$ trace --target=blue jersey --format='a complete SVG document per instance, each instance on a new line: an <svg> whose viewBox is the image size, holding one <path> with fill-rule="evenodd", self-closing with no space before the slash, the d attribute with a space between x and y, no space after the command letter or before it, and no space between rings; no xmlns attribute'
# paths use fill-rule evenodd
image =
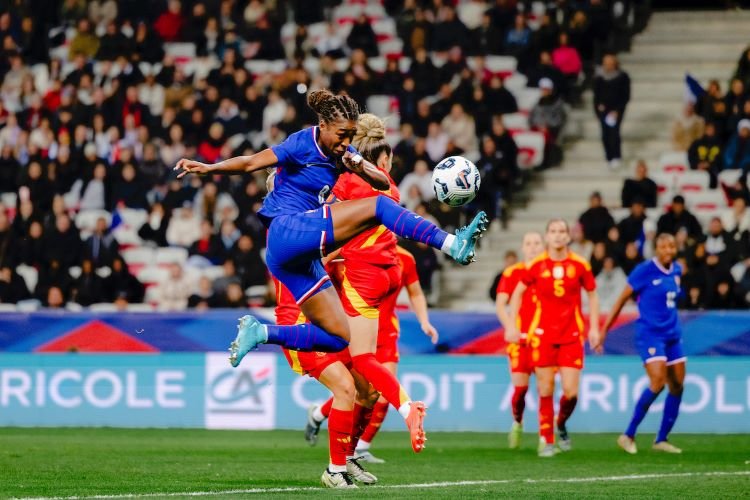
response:
<svg viewBox="0 0 750 500"><path fill-rule="evenodd" d="M682 270L679 264L673 263L670 269L666 269L654 259L638 264L628 278L628 283L637 296L638 307L640 316L638 320L638 334L653 336L661 338L678 338L681 334L676 306L676 302L680 294L680 278Z"/></svg>
<svg viewBox="0 0 750 500"><path fill-rule="evenodd" d="M259 214L268 228L271 220L280 215L300 213L319 208L327 199L340 174L338 158L326 156L317 143L318 126L297 131L280 144L270 147L278 159L276 175L274 182L274 189L265 199ZM350 146L349 150L356 153L355 149Z"/></svg>

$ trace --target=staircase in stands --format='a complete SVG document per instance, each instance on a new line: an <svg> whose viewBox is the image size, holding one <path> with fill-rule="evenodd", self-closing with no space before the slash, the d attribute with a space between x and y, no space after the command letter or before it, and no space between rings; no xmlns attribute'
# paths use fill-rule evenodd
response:
<svg viewBox="0 0 750 500"><path fill-rule="evenodd" d="M465 269L447 264L442 276L441 305L458 310L478 311L495 309L487 294L493 278L501 268L504 253L510 249L519 249L522 236L526 231L543 231L545 222L553 216L565 218L572 223L587 207L589 193L600 190L608 207L619 207L622 180L631 175L634 161L642 157L650 165L656 165L661 154L671 150L670 132L673 119L680 112L684 99L684 76L688 71L705 86L710 78L719 79L725 92L736 63L748 42L747 34L750 23L750 12L723 11L719 12L660 12L654 14L647 29L635 38L630 53L620 55L621 66L632 77L631 100L626 112L623 127L623 168L613 172L607 168L599 135L599 125L592 111L592 95L590 91L584 94L584 107L569 114L571 138L566 144L565 159L562 166L536 174L529 200L523 207L516 207L506 231L494 225L484 238L475 263Z"/></svg>

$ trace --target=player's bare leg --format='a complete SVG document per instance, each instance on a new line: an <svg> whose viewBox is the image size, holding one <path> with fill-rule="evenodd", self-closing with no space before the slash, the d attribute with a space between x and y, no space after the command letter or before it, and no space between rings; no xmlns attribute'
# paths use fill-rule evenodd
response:
<svg viewBox="0 0 750 500"><path fill-rule="evenodd" d="M685 376L685 361L680 362L666 366L668 390L669 390L666 401L661 425L655 442L653 446L653 450L669 453L678 454L683 453L681 449L668 442L667 438L677 418L682 395Z"/></svg>
<svg viewBox="0 0 750 500"><path fill-rule="evenodd" d="M513 422L508 437L508 444L510 449L519 449L523 431L523 409L525 406L524 398L530 381L530 375L526 373L512 372L511 377L512 384L514 387L514 392L512 404L513 412Z"/></svg>
<svg viewBox="0 0 750 500"><path fill-rule="evenodd" d="M572 443L566 428L566 424L567 420L571 415L577 403L578 392L580 380L580 374L581 370L575 368L565 367L560 368L561 383L563 391L563 395L560 402L560 407L557 421L558 441L558 445L561 451L570 451L572 448Z"/></svg>

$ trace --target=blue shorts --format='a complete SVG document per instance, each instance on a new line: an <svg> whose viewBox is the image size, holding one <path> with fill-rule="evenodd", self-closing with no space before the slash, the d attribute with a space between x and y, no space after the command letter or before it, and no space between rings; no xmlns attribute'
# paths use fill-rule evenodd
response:
<svg viewBox="0 0 750 500"><path fill-rule="evenodd" d="M645 364L656 361L666 361L667 365L671 365L686 361L686 357L683 350L682 340L680 337L670 338L662 338L652 335L636 335L636 346L640 356Z"/></svg>
<svg viewBox="0 0 750 500"><path fill-rule="evenodd" d="M299 305L320 291L331 286L330 280L320 260L334 244L333 225L328 204L318 209L302 213L277 216L272 221L268 231L266 261L270 273L282 282L290 291Z"/></svg>

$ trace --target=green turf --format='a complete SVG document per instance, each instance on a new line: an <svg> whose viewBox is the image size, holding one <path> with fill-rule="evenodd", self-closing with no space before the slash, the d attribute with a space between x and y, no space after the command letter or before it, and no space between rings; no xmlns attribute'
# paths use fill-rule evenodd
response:
<svg viewBox="0 0 750 500"><path fill-rule="evenodd" d="M303 441L301 432L243 432L191 430L165 430L0 428L0 497L117 495L241 490L256 488L315 487L328 460L324 432L318 447L310 448ZM750 436L675 435L672 441L686 450L681 456L659 454L648 450L652 436L645 435L637 439L642 451L636 456L628 456L614 446L615 434L573 435L575 451L546 460L535 456L535 436L525 435L522 451L509 451L505 445L505 435L480 433L430 433L426 452L415 456L410 450L406 433L382 433L373 450L388 463L371 467L383 486L468 480L510 480L510 483L432 488L371 488L357 490L357 496L399 498L476 498L527 497L566 498L573 497L724 498L750 497L750 475L703 475L633 480L569 483L529 483L525 479L585 478L639 474L678 474L715 472L750 473ZM218 496L223 497L281 497L320 498L353 493L322 490Z"/></svg>

